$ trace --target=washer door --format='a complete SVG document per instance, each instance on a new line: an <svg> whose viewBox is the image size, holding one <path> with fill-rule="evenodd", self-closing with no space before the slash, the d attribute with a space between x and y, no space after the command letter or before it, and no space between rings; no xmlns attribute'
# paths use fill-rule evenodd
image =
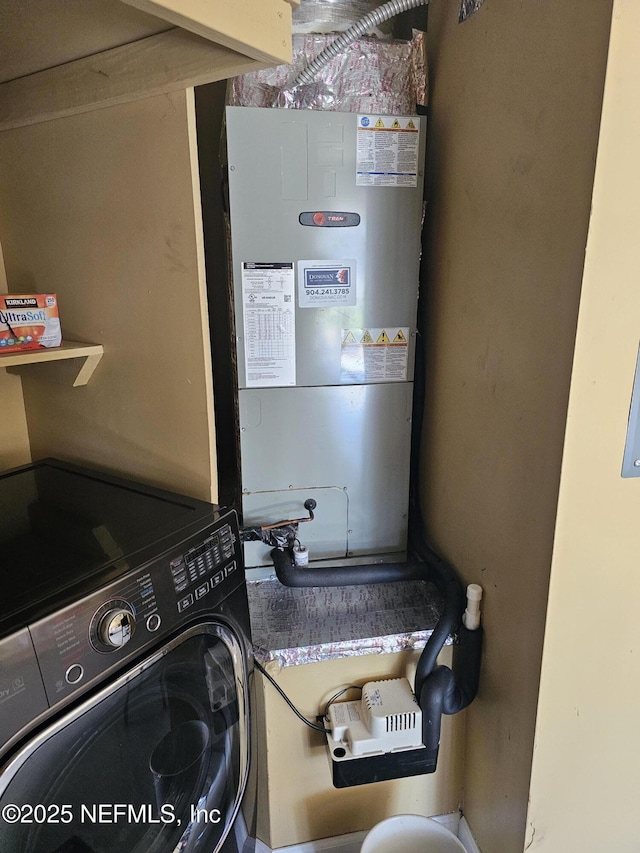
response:
<svg viewBox="0 0 640 853"><path fill-rule="evenodd" d="M21 749L0 774L0 853L154 853L235 850L231 838L225 843L240 806L248 771L248 699L246 659L242 645L228 627L215 623L192 628L59 720Z"/></svg>

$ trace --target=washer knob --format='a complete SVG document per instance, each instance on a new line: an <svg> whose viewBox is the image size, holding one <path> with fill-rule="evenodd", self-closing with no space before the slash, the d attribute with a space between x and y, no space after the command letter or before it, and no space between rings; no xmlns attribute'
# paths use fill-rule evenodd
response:
<svg viewBox="0 0 640 853"><path fill-rule="evenodd" d="M98 637L105 645L115 649L120 648L127 644L132 637L135 627L135 618L131 610L119 607L108 611L100 620L98 627Z"/></svg>

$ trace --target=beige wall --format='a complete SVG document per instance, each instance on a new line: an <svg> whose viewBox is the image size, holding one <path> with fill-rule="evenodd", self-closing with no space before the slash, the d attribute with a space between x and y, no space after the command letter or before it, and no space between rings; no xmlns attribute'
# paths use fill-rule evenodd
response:
<svg viewBox="0 0 640 853"><path fill-rule="evenodd" d="M464 810L485 853L515 853L523 848L539 676L563 437L590 201L611 9L607 0L538 0L491 0L463 24L457 25L457 3L434 0L429 9L431 86L427 305L429 369L422 471L424 511L430 536L469 581L484 585L485 650L479 696L468 711Z"/></svg>
<svg viewBox="0 0 640 853"><path fill-rule="evenodd" d="M10 375L2 369L0 360L0 471L19 465L30 462L30 451L21 380L18 376ZM2 248L0 243L0 294L8 291Z"/></svg>
<svg viewBox="0 0 640 853"><path fill-rule="evenodd" d="M31 462L29 439L20 377L8 374L5 370L0 369L0 471Z"/></svg>
<svg viewBox="0 0 640 853"><path fill-rule="evenodd" d="M400 813L432 815L456 811L460 806L464 744L464 715L443 718L442 737L437 770L434 774L341 789L333 788L326 738L299 723L272 686L260 676L258 687L260 712L255 718L260 728L259 735L258 771L263 797L259 800L258 836L271 847L275 848L367 829L388 816ZM329 698L346 685L405 675L407 663L413 653L403 652L394 654L360 656L274 669L269 664L269 671L292 701L308 719L313 719ZM451 665L451 648L443 650L439 663Z"/></svg>
<svg viewBox="0 0 640 853"><path fill-rule="evenodd" d="M1 133L0 137L0 237L3 243L9 289L14 292L55 291L59 297L63 337L104 344L105 354L89 384L78 389L22 379L33 459L52 455L101 467L206 499L215 498L215 452L203 258L192 89Z"/></svg>
<svg viewBox="0 0 640 853"><path fill-rule="evenodd" d="M640 718L640 653L637 605L640 595L640 480L620 477L633 376L640 337L640 301L638 239L640 228L640 118L638 40L640 29L640 5L634 0L615 0L611 44L571 390L551 578L527 832L528 850L636 853L640 843L640 772L638 760L638 722Z"/></svg>

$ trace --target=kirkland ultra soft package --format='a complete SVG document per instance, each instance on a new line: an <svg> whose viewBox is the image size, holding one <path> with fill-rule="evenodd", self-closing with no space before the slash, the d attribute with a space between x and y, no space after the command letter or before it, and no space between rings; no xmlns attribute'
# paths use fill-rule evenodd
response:
<svg viewBox="0 0 640 853"><path fill-rule="evenodd" d="M60 346L62 341L57 299L55 294L0 294L0 354L4 353Z"/></svg>

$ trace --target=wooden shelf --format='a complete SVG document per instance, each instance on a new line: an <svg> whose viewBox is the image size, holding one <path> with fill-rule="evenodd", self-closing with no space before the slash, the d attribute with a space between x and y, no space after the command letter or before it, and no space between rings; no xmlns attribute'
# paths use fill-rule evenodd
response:
<svg viewBox="0 0 640 853"><path fill-rule="evenodd" d="M0 368L5 368L11 373L38 378L48 382L69 385L76 387L86 385L103 355L103 346L69 341L64 341L60 347L19 352L8 354L0 353Z"/></svg>
<svg viewBox="0 0 640 853"><path fill-rule="evenodd" d="M16 128L222 80L258 69L291 61L292 6L300 0L122 0L47 0L46 4L20 0L1 0L0 5L0 53L4 63L0 70L0 130Z"/></svg>

